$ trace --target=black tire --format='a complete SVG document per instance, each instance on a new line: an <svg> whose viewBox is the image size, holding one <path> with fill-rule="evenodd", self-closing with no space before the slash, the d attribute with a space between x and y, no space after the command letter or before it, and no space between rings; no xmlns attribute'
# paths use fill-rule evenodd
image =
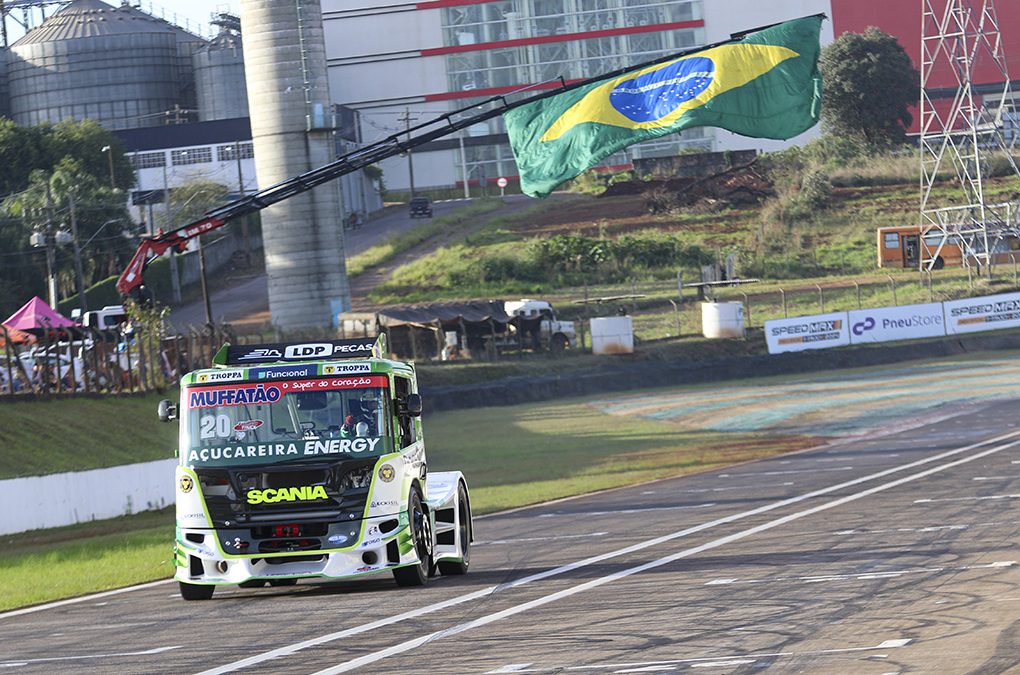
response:
<svg viewBox="0 0 1020 675"><path fill-rule="evenodd" d="M563 334L557 333L552 336L550 343L550 351L554 354L559 354L565 351L569 346L569 340Z"/></svg>
<svg viewBox="0 0 1020 675"><path fill-rule="evenodd" d="M273 579L269 580L269 585L273 587L286 587L293 586L297 584L297 578L284 578L282 579Z"/></svg>
<svg viewBox="0 0 1020 675"><path fill-rule="evenodd" d="M461 561L439 561L437 565L439 572L445 576L467 574L470 562L470 543L472 536L471 513L467 492L462 482L458 489L458 516L460 523L458 530L461 544Z"/></svg>
<svg viewBox="0 0 1020 675"><path fill-rule="evenodd" d="M205 585L191 584L183 582L179 582L179 588L181 597L186 601L199 600L207 600L213 597L215 585Z"/></svg>
<svg viewBox="0 0 1020 675"><path fill-rule="evenodd" d="M944 268L945 264L944 259L940 256L936 256L933 263L932 267L936 270L940 270Z"/></svg>
<svg viewBox="0 0 1020 675"><path fill-rule="evenodd" d="M412 488L408 506L408 516L410 523L412 541L419 557L419 564L397 568L392 571L398 585L403 587L420 586L426 585L433 569L432 551L433 547L431 524L417 488Z"/></svg>

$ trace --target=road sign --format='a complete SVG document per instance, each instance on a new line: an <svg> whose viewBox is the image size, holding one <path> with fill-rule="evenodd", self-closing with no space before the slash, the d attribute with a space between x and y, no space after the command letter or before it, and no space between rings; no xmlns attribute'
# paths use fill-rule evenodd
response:
<svg viewBox="0 0 1020 675"><path fill-rule="evenodd" d="M499 188L504 188L508 185L508 181L507 178L503 177L499 177L497 180L497 184Z"/></svg>

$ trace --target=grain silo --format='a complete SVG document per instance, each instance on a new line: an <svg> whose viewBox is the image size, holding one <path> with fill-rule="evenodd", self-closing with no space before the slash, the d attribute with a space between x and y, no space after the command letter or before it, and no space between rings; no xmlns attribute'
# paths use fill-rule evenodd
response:
<svg viewBox="0 0 1020 675"><path fill-rule="evenodd" d="M197 97L198 119L202 121L248 117L249 113L239 17L221 13L213 23L219 27L219 33L204 46L197 51L193 58Z"/></svg>
<svg viewBox="0 0 1020 675"><path fill-rule="evenodd" d="M10 48L8 68L11 116L18 124L31 125L68 119L94 119L109 129L144 127L160 123L165 113L181 103L177 30L166 22L128 6L112 7L98 0L75 0L14 43Z"/></svg>
<svg viewBox="0 0 1020 675"><path fill-rule="evenodd" d="M316 0L294 0L284 3L271 0L241 0L241 18L245 47L248 99L259 103L249 106L258 183L263 189L325 164L333 159L331 132L326 123L330 104L320 1ZM338 181L332 181L263 210L262 220L271 320L278 329L288 330L335 325L337 313L350 308L350 294L347 280Z"/></svg>

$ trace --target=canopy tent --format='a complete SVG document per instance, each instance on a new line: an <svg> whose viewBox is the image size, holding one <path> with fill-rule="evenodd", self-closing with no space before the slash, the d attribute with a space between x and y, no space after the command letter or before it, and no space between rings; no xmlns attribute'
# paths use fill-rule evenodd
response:
<svg viewBox="0 0 1020 675"><path fill-rule="evenodd" d="M7 319L3 323L4 327L30 332L40 332L53 329L76 327L76 323L58 313L39 297L35 296Z"/></svg>

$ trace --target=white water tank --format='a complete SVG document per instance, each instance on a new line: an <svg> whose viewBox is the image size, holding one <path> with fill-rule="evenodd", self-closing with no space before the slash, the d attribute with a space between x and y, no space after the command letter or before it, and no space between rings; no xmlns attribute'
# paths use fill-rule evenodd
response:
<svg viewBox="0 0 1020 675"><path fill-rule="evenodd" d="M628 354L633 353L634 347L632 317L628 316L614 316L610 317L591 318L590 323L593 354Z"/></svg>
<svg viewBox="0 0 1020 675"><path fill-rule="evenodd" d="M744 323L743 306L741 302L703 302L702 307L702 315L703 335L707 338L744 338Z"/></svg>

